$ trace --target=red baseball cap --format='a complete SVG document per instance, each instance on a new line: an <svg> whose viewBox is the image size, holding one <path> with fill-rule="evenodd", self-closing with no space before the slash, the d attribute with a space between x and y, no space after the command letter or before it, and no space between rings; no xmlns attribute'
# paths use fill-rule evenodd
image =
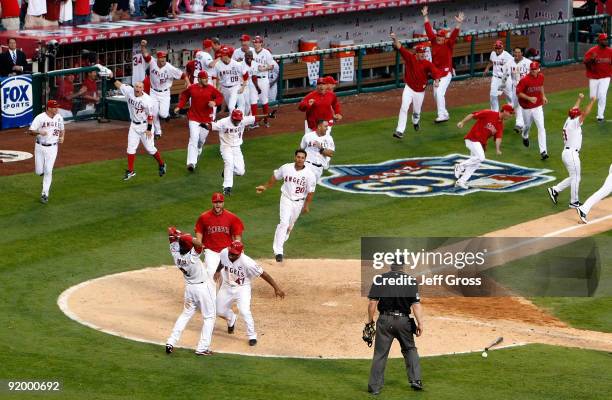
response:
<svg viewBox="0 0 612 400"><path fill-rule="evenodd" d="M179 243L180 247L186 250L190 250L193 246L193 239L191 235L189 234L181 234L179 237Z"/></svg>
<svg viewBox="0 0 612 400"><path fill-rule="evenodd" d="M338 83L332 76L328 76L324 77L324 78L327 84L334 84L334 85Z"/></svg>
<svg viewBox="0 0 612 400"><path fill-rule="evenodd" d="M198 73L198 78L208 78L208 75L206 71L203 70Z"/></svg>
<svg viewBox="0 0 612 400"><path fill-rule="evenodd" d="M504 48L504 45L502 41L501 40L497 40L494 45L495 50L496 49L500 49Z"/></svg>
<svg viewBox="0 0 612 400"><path fill-rule="evenodd" d="M540 69L540 63L536 61L534 61L530 63L530 70L536 70Z"/></svg>
<svg viewBox="0 0 612 400"><path fill-rule="evenodd" d="M317 80L317 85L322 85L327 84L327 82L325 78L321 77L320 76Z"/></svg>
<svg viewBox="0 0 612 400"><path fill-rule="evenodd" d="M449 32L445 29L441 29L437 31L437 36L442 37L446 37L446 36L448 33Z"/></svg>
<svg viewBox="0 0 612 400"><path fill-rule="evenodd" d="M58 108L59 106L58 102L55 100L48 100L46 106L47 110L49 108Z"/></svg>
<svg viewBox="0 0 612 400"><path fill-rule="evenodd" d="M229 247L229 250L228 250L230 254L239 255L243 252L244 246L242 242L238 241L233 241Z"/></svg>
<svg viewBox="0 0 612 400"><path fill-rule="evenodd" d="M263 43L263 41L262 37L258 35L253 38L253 43Z"/></svg>
<svg viewBox="0 0 612 400"><path fill-rule="evenodd" d="M232 120L241 121L243 118L243 112L239 109L234 109L231 114L231 118Z"/></svg>
<svg viewBox="0 0 612 400"><path fill-rule="evenodd" d="M216 192L216 193L213 194L211 200L213 203L220 202L224 202L224 195L221 193Z"/></svg>
<svg viewBox="0 0 612 400"><path fill-rule="evenodd" d="M510 104L504 104L501 108L501 110L507 112L511 114L514 114L514 109L512 105Z"/></svg>
<svg viewBox="0 0 612 400"><path fill-rule="evenodd" d="M419 44L415 46L415 51L418 53L425 53L426 51L426 46L422 45L423 44Z"/></svg>
<svg viewBox="0 0 612 400"><path fill-rule="evenodd" d="M600 33L598 36L598 42L605 41L607 41L608 37L609 36L605 33Z"/></svg>
<svg viewBox="0 0 612 400"><path fill-rule="evenodd" d="M156 57L158 58L167 57L167 53L163 51L159 51L156 53Z"/></svg>
<svg viewBox="0 0 612 400"><path fill-rule="evenodd" d="M204 39L206 40L203 40L202 45L204 49L211 48L213 44L212 40L208 39Z"/></svg>
<svg viewBox="0 0 612 400"><path fill-rule="evenodd" d="M572 107L568 112L568 116L572 119L573 119L581 115L581 112L579 108L575 107Z"/></svg>
<svg viewBox="0 0 612 400"><path fill-rule="evenodd" d="M227 46L223 46L218 50L219 55L224 56L229 56L230 52L229 48Z"/></svg>
<svg viewBox="0 0 612 400"><path fill-rule="evenodd" d="M243 34L242 36L241 34L240 41L250 41L251 39L249 35L245 34Z"/></svg>

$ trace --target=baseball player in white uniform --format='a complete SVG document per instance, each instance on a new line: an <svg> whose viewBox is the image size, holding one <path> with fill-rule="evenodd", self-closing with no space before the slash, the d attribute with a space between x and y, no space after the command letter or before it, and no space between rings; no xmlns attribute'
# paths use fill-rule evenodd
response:
<svg viewBox="0 0 612 400"><path fill-rule="evenodd" d="M241 63L243 64L249 75L248 83L247 87L242 96L245 106L244 115L256 115L257 113L258 93L262 90L259 85L258 72L259 64L253 60L253 54L250 50L245 53L245 58ZM253 125L252 128L259 127Z"/></svg>
<svg viewBox="0 0 612 400"><path fill-rule="evenodd" d="M244 92L248 83L249 75L245 65L236 61L231 59L229 55L229 49L222 46L218 53L220 57L214 60L211 64L213 71L213 75L217 77L219 88L224 97L230 113L236 108L240 108L244 113L245 109L241 96Z"/></svg>
<svg viewBox="0 0 612 400"><path fill-rule="evenodd" d="M35 173L40 176L43 176L42 191L40 200L42 204L47 204L52 180L52 173L58 150L58 145L64 142L64 138L65 130L63 117L58 113L59 106L56 100L48 100L46 107L46 111L36 116L30 126L28 133L36 137L36 141L34 154L35 162Z"/></svg>
<svg viewBox="0 0 612 400"><path fill-rule="evenodd" d="M273 59L272 69L270 69L268 73L269 84L269 88L268 98L269 102L277 101L278 87L279 71L280 69L278 63Z"/></svg>
<svg viewBox="0 0 612 400"><path fill-rule="evenodd" d="M200 259L202 247L193 246L193 237L189 234L185 234L173 227L168 227L170 246L170 252L178 269L182 272L185 281L184 302L184 309L176 321L170 336L166 342L165 350L167 354L172 353L175 345L179 342L182 333L190 320L198 309L202 312L203 325L195 354L203 356L212 355L210 348L212 334L214 329L216 313L216 303L215 285L206 271Z"/></svg>
<svg viewBox="0 0 612 400"><path fill-rule="evenodd" d="M509 79L511 79L511 87L513 98L513 102L512 102L516 115L516 119L514 131L518 133L522 132L524 124L522 110L518 101L518 97L516 94L516 88L520 80L529 73L530 69L531 60L523 56L522 49L518 47L513 50L513 61L509 63Z"/></svg>
<svg viewBox="0 0 612 400"><path fill-rule="evenodd" d="M134 166L136 153L139 143L142 143L146 151L155 158L158 163L160 178L166 173L166 165L162 158L160 153L155 146L152 131L152 125L154 118L154 107L153 102L149 96L144 92L144 87L142 82L136 82L133 87L123 84L117 79L114 84L126 98L131 122L128 135L127 153L128 167L124 176L124 180L128 180L135 176Z"/></svg>
<svg viewBox="0 0 612 400"><path fill-rule="evenodd" d="M266 272L251 258L243 252L244 245L239 241L233 241L229 247L224 249L220 253L220 262L214 276L216 282L222 277L222 282L217 297L217 315L228 322L228 333L233 334L237 317L232 309L232 305L235 301L239 312L244 319L246 326L246 332L250 346L255 346L257 342L257 335L253 318L250 307L251 301L251 280L257 277L263 278L274 290L276 297L284 298L285 294L270 275Z"/></svg>
<svg viewBox="0 0 612 400"><path fill-rule="evenodd" d="M271 86L271 81L269 74L275 67L278 68L278 64L274 60L269 50L263 48L263 39L259 36L257 36L252 40L255 48L253 53L255 61L258 65L258 85L260 89L258 97L260 103L261 103L264 115L269 113L270 90ZM264 125L269 126L267 119L264 119ZM278 71L276 76L278 77Z"/></svg>
<svg viewBox="0 0 612 400"><path fill-rule="evenodd" d="M562 153L562 160L569 174L569 176L554 186L547 189L551 201L556 205L558 202L558 194L570 186L570 208L578 208L581 204L579 200L579 187L581 176L581 164L579 154L582 143L582 124L591 111L596 99L592 98L590 102L582 113L579 106L584 96L581 92L575 104L568 112L568 117L564 124L563 131L564 149Z"/></svg>
<svg viewBox="0 0 612 400"><path fill-rule="evenodd" d="M151 88L150 95L155 107L154 127L155 137L159 138L162 134L160 119L167 119L169 116L171 92L170 91L174 80L184 79L187 86L190 84L187 77L183 72L166 61L167 55L163 50L156 53L156 60L147 54L144 59L148 63L150 70L150 74Z"/></svg>
<svg viewBox="0 0 612 400"><path fill-rule="evenodd" d="M132 83L140 82L144 81L146 75L147 63L145 60L147 41L145 40L141 40L140 45L140 51L135 50L133 54L132 65Z"/></svg>
<svg viewBox="0 0 612 400"><path fill-rule="evenodd" d="M486 66L482 76L486 76L491 66L493 67L490 91L490 100L491 110L495 111L499 111L499 104L498 95L501 90L506 96L509 103L513 103L514 96L511 90L511 82L508 81L509 68L508 67L513 60L513 58L509 53L504 50L504 43L500 40L495 41L494 50L490 55L490 60Z"/></svg>
<svg viewBox="0 0 612 400"><path fill-rule="evenodd" d="M299 149L295 151L294 163L287 163L275 170L267 183L256 187L256 192L259 194L272 187L278 181L282 181L280 204L280 222L277 226L274 238L273 246L276 262L282 262L284 251L284 243L288 240L290 233L294 226L300 214L309 212L309 206L312 200L316 186L316 178L311 168L305 167L305 162L307 155L305 150Z"/></svg>
<svg viewBox="0 0 612 400"><path fill-rule="evenodd" d="M235 49L230 59L236 60L237 62L241 62L245 60L245 54L249 51L254 52L254 48L250 46L251 39L249 35L243 34L240 38L241 45L239 48Z"/></svg>
<svg viewBox="0 0 612 400"><path fill-rule="evenodd" d="M577 208L576 209L579 217L584 224L588 223L587 216L593 206L606 197L612 192L612 163L609 168L609 174L601 188L599 189L587 199L585 203Z"/></svg>
<svg viewBox="0 0 612 400"><path fill-rule="evenodd" d="M305 150L307 154L306 165L311 168L314 173L318 183L319 183L324 169L329 169L329 159L334 156L335 148L334 140L331 135L327 134L328 124L328 120L319 120L317 123L317 127L316 131L310 131L304 135L301 141L300 148Z"/></svg>

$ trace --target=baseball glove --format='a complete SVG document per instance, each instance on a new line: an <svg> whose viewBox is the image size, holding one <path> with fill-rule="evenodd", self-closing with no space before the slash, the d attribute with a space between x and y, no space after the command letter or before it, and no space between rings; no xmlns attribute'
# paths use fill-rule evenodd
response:
<svg viewBox="0 0 612 400"><path fill-rule="evenodd" d="M362 339L367 343L368 347L372 347L373 342L376 331L374 321L373 321L369 323L366 323L363 330Z"/></svg>

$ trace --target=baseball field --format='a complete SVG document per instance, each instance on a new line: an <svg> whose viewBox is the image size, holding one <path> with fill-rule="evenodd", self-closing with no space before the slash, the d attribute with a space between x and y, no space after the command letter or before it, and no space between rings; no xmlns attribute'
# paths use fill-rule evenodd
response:
<svg viewBox="0 0 612 400"><path fill-rule="evenodd" d="M272 240L278 219L279 186L258 196L254 187L266 181L276 167L291 160L303 133L301 121L282 120L285 106L279 114L285 133L247 137L243 147L247 173L236 179L233 194L224 205L243 219L245 252L260 262L287 292L285 300L274 299L273 291L263 282L255 284L252 309L260 336L258 347L249 348L241 321L233 338L227 336L224 322L218 320L212 344L215 356L198 358L193 353L202 319L195 316L175 353L166 356L162 345L182 307L182 275L172 268L165 229L171 225L190 232L199 214L210 207L210 195L220 189L222 164L217 144L207 145L195 174L185 170L185 149L159 144L169 168L166 176L159 178L155 162L141 153L135 162L138 175L128 182L121 181L125 164L122 151L72 165L59 154L49 204L39 204L40 177L24 172L0 175L1 219L5 234L0 239L0 379L62 381L62 391L54 397L65 399L120 399L216 398L272 399L366 398L371 352L360 338L368 302L359 292L360 240L364 236L409 237L531 236L589 236L608 244L612 231L612 203L608 198L592 210L589 225L580 225L575 210L567 210L568 192L561 193L559 205L553 207L546 192L547 181L515 191L478 190L458 195L395 197L384 194L352 193L318 185L310 213L301 216L285 247L286 263L273 263ZM612 389L612 249L603 247L597 297L475 298L423 298L427 327L417 344L422 354L424 393L411 393L407 383L403 361L395 343L381 398L396 399L412 396L430 399L608 399ZM391 137L397 118L372 114L360 121L341 123L332 130L336 146L333 165L376 164L391 160L467 154L457 123L466 113L488 107L485 103L452 108L449 124L433 125L434 113L424 112L419 133L410 130L401 142ZM550 93L545 112L550 160L540 161L532 130L532 146L526 149L507 123L500 157L490 148L487 153L489 160L540 170L556 182L567 175L561 159L563 122L580 89ZM581 201L596 190L607 176L612 146L611 122L597 123L592 115L583 126ZM92 129L91 135L125 146L126 124L115 130ZM67 126L66 142L70 142L72 129L82 141L92 123L75 123ZM504 347L481 358L482 348L498 336L504 336ZM40 398L43 394L3 392L1 398ZM87 142L79 144L86 158ZM13 150L32 151L30 146Z"/></svg>

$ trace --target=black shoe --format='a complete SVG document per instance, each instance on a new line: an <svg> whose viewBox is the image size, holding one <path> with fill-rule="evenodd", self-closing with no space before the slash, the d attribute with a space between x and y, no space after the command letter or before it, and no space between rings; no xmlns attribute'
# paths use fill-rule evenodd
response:
<svg viewBox="0 0 612 400"><path fill-rule="evenodd" d="M47 204L48 202L48 196L47 196L43 194L42 196L41 194L40 202L43 204Z"/></svg>
<svg viewBox="0 0 612 400"><path fill-rule="evenodd" d="M579 201L575 202L569 204L569 208L571 208L578 209L581 205L582 207L582 203Z"/></svg>
<svg viewBox="0 0 612 400"><path fill-rule="evenodd" d="M228 326L228 330L227 328L228 334L233 334L235 329L235 322L234 325L230 326Z"/></svg>
<svg viewBox="0 0 612 400"><path fill-rule="evenodd" d="M602 118L597 118L597 122L599 123L603 123L604 121L604 119Z"/></svg>
<svg viewBox="0 0 612 400"><path fill-rule="evenodd" d="M136 173L134 171L126 170L125 173L123 180L126 181L130 179L136 175Z"/></svg>
<svg viewBox="0 0 612 400"><path fill-rule="evenodd" d="M276 262L282 262L283 260L283 255L281 254L276 254L275 257Z"/></svg>
<svg viewBox="0 0 612 400"><path fill-rule="evenodd" d="M522 143L523 141L523 145L526 147L529 147L530 143L529 138L523 138Z"/></svg>
<svg viewBox="0 0 612 400"><path fill-rule="evenodd" d="M187 169L189 172L193 172L195 170L195 166L193 164L189 164L187 167Z"/></svg>
<svg viewBox="0 0 612 400"><path fill-rule="evenodd" d="M249 342L249 346L255 346L257 344L257 340L255 339L250 339Z"/></svg>
<svg viewBox="0 0 612 400"><path fill-rule="evenodd" d="M558 199L558 192L557 192L551 187L549 188L547 188L548 193L550 198L554 205L555 203L555 206L558 202L557 197Z"/></svg>
<svg viewBox="0 0 612 400"><path fill-rule="evenodd" d="M404 136L404 134L400 132L396 131L393 135L393 137L400 139L402 139Z"/></svg>
<svg viewBox="0 0 612 400"><path fill-rule="evenodd" d="M165 175L166 173L166 163L165 163L159 166L159 176L161 177Z"/></svg>
<svg viewBox="0 0 612 400"><path fill-rule="evenodd" d="M543 152L539 155L541 155L541 160L545 160L549 158L549 156L545 150L544 152Z"/></svg>
<svg viewBox="0 0 612 400"><path fill-rule="evenodd" d="M434 123L438 124L441 123L447 122L449 119L450 118L442 119L437 119L437 117L434 121Z"/></svg>
<svg viewBox="0 0 612 400"><path fill-rule="evenodd" d="M226 196L230 196L231 194L231 189L232 191L231 187L225 187L223 190L223 194Z"/></svg>
<svg viewBox="0 0 612 400"><path fill-rule="evenodd" d="M375 395L375 396L380 394L380 390L374 390L370 388L368 388L368 393L373 394L371 395Z"/></svg>
<svg viewBox="0 0 612 400"><path fill-rule="evenodd" d="M209 350L197 351L196 350L195 355L198 356L209 356L213 355L213 353L212 351L208 349Z"/></svg>
<svg viewBox="0 0 612 400"><path fill-rule="evenodd" d="M522 132L523 128L524 127L516 126L514 128L514 132L518 134L520 134Z"/></svg>
<svg viewBox="0 0 612 400"><path fill-rule="evenodd" d="M414 390L419 391L424 390L423 385L421 380L418 380L414 381L410 381L410 385Z"/></svg>
<svg viewBox="0 0 612 400"><path fill-rule="evenodd" d="M414 129L415 131L419 131L420 130L420 126L419 123L415 123L417 124L413 124Z"/></svg>
<svg viewBox="0 0 612 400"><path fill-rule="evenodd" d="M584 224L587 224L588 222L587 218L587 214L580 208L576 208L578 215L581 220Z"/></svg>
<svg viewBox="0 0 612 400"><path fill-rule="evenodd" d="M165 349L166 354L171 354L173 351L173 346L169 344L166 344Z"/></svg>

